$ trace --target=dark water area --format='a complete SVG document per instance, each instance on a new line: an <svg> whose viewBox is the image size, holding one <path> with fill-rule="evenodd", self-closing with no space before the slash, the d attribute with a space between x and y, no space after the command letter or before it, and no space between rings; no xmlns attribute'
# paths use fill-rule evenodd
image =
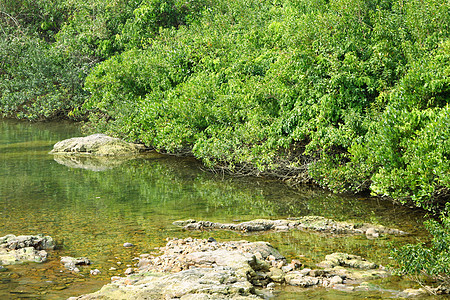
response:
<svg viewBox="0 0 450 300"><path fill-rule="evenodd" d="M90 169L77 168L77 158L69 162L48 153L56 141L82 135L76 124L66 123L29 123L0 119L0 235L44 234L52 236L58 243L57 249L49 252L49 260L44 263L7 266L7 272L0 272L0 299L62 299L96 291L110 281L111 276L121 276L125 270L137 262L133 259L143 253L158 252L155 248L165 245L167 238L179 237L207 238L211 236L220 241L245 239L268 241L288 258L297 258L311 267L332 252L344 252L360 255L379 264L386 265L390 264L389 249L391 243L401 244L428 240L422 225L424 213L376 199L338 195L310 186L295 191L279 181L252 177L236 178L204 171L200 163L193 159L167 156L154 153L123 161L117 161L101 168L97 162L92 162ZM222 231L204 232L188 232L172 225L174 220L189 219L229 222L266 218L277 219L307 215L318 215L339 220L374 223L396 228L412 233L408 236L369 240L365 236L335 237L299 231L253 235ZM384 298L387 294L379 291L347 293L323 289L305 290L293 289L280 292L276 299L338 299ZM93 265L82 267L79 274L68 272L59 262L61 256L88 256ZM411 282L394 277L379 283L385 289L400 289L413 286ZM102 273L96 277L90 274L90 269L99 269ZM134 244L133 248L123 248L125 241Z"/></svg>

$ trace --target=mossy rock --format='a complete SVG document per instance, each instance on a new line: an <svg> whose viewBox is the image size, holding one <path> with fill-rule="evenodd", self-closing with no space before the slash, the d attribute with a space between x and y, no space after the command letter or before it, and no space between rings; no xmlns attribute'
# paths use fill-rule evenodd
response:
<svg viewBox="0 0 450 300"><path fill-rule="evenodd" d="M65 140L59 142L54 145L53 150L49 153L54 154L71 154L85 155L108 156L119 156L136 155L146 150L145 146L126 142L120 139L111 137L103 134L94 134L86 137L78 137Z"/></svg>

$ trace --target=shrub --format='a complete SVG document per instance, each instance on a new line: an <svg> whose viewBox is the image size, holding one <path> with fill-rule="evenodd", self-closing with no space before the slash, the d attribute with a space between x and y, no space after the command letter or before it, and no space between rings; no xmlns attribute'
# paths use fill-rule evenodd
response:
<svg viewBox="0 0 450 300"><path fill-rule="evenodd" d="M416 279L420 280L420 276L428 277L442 285L449 290L450 286L450 217L449 213L450 205L447 205L447 209L440 214L440 222L432 219L429 220L424 223L426 228L432 236L431 244L420 243L415 245L409 244L396 249L392 250L392 254L396 262L399 264L397 272L404 275L419 275Z"/></svg>

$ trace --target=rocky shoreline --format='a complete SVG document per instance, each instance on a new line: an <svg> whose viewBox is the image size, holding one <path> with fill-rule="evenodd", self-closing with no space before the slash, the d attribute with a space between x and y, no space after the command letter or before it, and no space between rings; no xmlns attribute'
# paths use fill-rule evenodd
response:
<svg viewBox="0 0 450 300"><path fill-rule="evenodd" d="M239 300L272 298L276 294L277 287L286 286L291 286L299 288L331 288L346 291L365 290L371 280L391 276L390 272L383 267L370 262L359 256L342 253L334 253L326 256L324 260L314 269L304 267L300 261L296 260L288 261L274 248L269 243L263 242L234 241L228 242L219 242L212 238L206 239L195 239L191 238L179 239L174 238L168 241L165 247L161 247L162 254L158 256L147 254L141 255L136 267L131 274L125 277L113 277L111 282L95 293L69 298L73 300L112 299L225 299ZM397 291L395 296L403 296L407 297L424 294L425 290L408 290L403 292Z"/></svg>
<svg viewBox="0 0 450 300"><path fill-rule="evenodd" d="M375 290L389 293L394 297L413 297L427 294L426 289L407 289L403 291L383 290L370 282L375 279L384 278L393 275L386 268L369 261L360 256L344 253L332 253L325 256L324 260L313 267L305 266L297 258L289 261L267 242L232 241L220 242L211 237L207 239L184 238L169 239L164 247L160 247L160 255L141 254L134 268L130 268L125 271L125 277L112 277L110 283L94 293L68 298L73 300L108 299L222 299L226 300L268 299L276 296L280 289L287 287L302 289L307 288L316 288L337 289L345 292ZM7 235L0 238L0 271L6 270L5 265L30 262L43 263L47 258L47 250L55 249L55 242L50 236L30 235L24 236ZM90 265L90 261L86 258L61 257L61 263L68 271L79 273L78 265ZM95 276L101 271L92 269L90 275ZM449 292L429 288L428 292ZM249 223L255 225L254 220Z"/></svg>

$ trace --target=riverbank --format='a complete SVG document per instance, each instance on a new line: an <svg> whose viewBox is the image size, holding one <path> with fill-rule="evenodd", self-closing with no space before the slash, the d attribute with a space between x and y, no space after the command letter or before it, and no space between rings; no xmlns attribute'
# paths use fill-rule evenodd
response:
<svg viewBox="0 0 450 300"><path fill-rule="evenodd" d="M123 277L125 271L136 263L133 259L143 253L157 254L154 248L166 245L166 238L181 238L208 239L211 235L219 242L246 240L270 242L287 260L297 259L312 269L328 255L335 252L355 254L382 265L391 263L389 248L392 242L400 245L430 238L422 228L423 212L370 198L338 195L308 186L294 190L277 180L253 177L235 177L203 171L202 165L192 158L174 157L155 153L125 161L121 164L98 170L83 169L61 164L49 152L55 143L64 139L83 135L71 123L36 123L1 120L0 125L0 172L2 176L0 192L0 219L1 225L0 236L42 233L53 237L58 245L57 250L48 250L47 263L9 266L7 272L0 272L0 298L6 299L29 296L38 299L59 299L95 292L116 276ZM207 220L216 223L240 223L257 219L281 219L301 217L318 215L338 221L378 224L412 233L408 236L391 236L370 240L364 235L333 237L296 230L284 232L268 232L263 235L249 235L232 231L187 231L171 224L175 221L188 219ZM79 267L80 273L69 272L60 262L60 256L88 257L92 265ZM336 294L336 290L307 290L306 294L318 298ZM402 279L391 283L390 288L399 290L399 286L412 284ZM96 269L102 272L94 277L89 272ZM134 247L128 248L122 247L125 242L133 243ZM372 293L360 294L361 298ZM282 291L280 297L290 291Z"/></svg>

